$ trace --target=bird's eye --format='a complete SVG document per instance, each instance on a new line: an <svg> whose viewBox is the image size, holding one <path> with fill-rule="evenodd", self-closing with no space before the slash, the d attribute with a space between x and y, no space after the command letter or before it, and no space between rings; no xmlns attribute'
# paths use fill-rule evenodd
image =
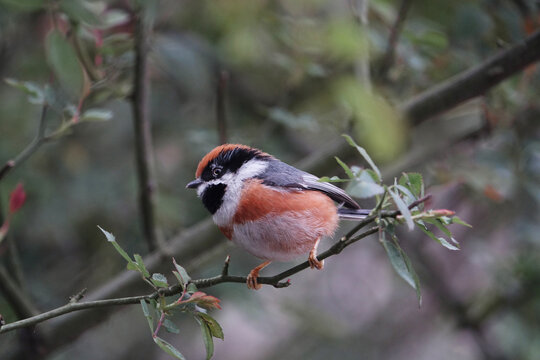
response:
<svg viewBox="0 0 540 360"><path fill-rule="evenodd" d="M216 168L212 169L212 174L214 177L218 177L222 172L222 168L220 167L214 167Z"/></svg>

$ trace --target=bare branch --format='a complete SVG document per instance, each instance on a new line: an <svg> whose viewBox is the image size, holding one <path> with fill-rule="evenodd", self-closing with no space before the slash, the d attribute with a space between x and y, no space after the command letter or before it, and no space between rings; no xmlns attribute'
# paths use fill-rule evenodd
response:
<svg viewBox="0 0 540 360"><path fill-rule="evenodd" d="M132 98L133 115L135 136L135 144L137 171L139 190L139 204L142 220L144 236L150 252L158 247L158 233L156 227L154 209L156 185L154 174L154 165L151 126L149 112L149 76L147 67L148 41L148 37L151 30L151 26L145 16L144 6L140 6L135 17L135 58L134 91Z"/></svg>
<svg viewBox="0 0 540 360"><path fill-rule="evenodd" d="M383 79L394 63L395 59L396 46L408 13L412 3L412 0L401 0L400 8L399 8L397 16L393 25L390 31L386 51L379 67L379 74Z"/></svg>
<svg viewBox="0 0 540 360"><path fill-rule="evenodd" d="M17 166L21 164L25 161L44 143L45 139L44 134L46 126L46 117L48 109L48 105L44 103L41 113L39 121L38 130L36 135L32 142L20 153L13 159L6 162L6 163L0 170L0 180L10 171Z"/></svg>
<svg viewBox="0 0 540 360"><path fill-rule="evenodd" d="M88 302L71 302L63 306L26 319L4 325L5 326L0 327L0 334L25 327L32 326L44 321L75 311L93 308L106 307L118 305L135 304L140 302L140 300L150 300L155 295L155 299L159 295L156 293L149 295L138 296L121 298L104 300L100 300Z"/></svg>
<svg viewBox="0 0 540 360"><path fill-rule="evenodd" d="M540 29L522 41L496 54L477 66L461 73L440 84L429 89L403 104L401 108L411 124L415 125L427 119L452 108L461 103L482 94L502 81L540 59Z"/></svg>
<svg viewBox="0 0 540 360"><path fill-rule="evenodd" d="M24 327L31 326L49 319L63 315L72 312L86 309L117 305L136 304L143 300L157 299L160 296L169 296L181 293L184 289L179 285L175 285L165 289L160 289L151 294L138 296L113 299L82 302L70 302L65 305L36 316L5 325L0 328L0 333L7 332ZM354 237L355 232L351 232L339 240L327 250L318 256L318 260L323 260L331 256L341 253L345 248L358 241L366 237L379 231L379 226L374 226ZM230 258L226 257L224 267L220 275L214 277L194 280L190 281L200 289L209 287L224 283L239 283L246 284L247 278L243 276L236 276L228 275L228 269ZM310 267L308 260L303 262L272 277L258 277L257 281L261 284L271 285L277 288L282 288L290 285L289 281L282 282L283 280ZM383 212L383 217L397 217L400 213L399 211ZM431 196L427 196L411 204L410 208L414 207L428 200ZM366 224L373 222L377 216L371 216L361 221L361 223Z"/></svg>
<svg viewBox="0 0 540 360"><path fill-rule="evenodd" d="M39 311L33 304L22 290L8 273L4 266L0 265L0 291L9 303L19 318L24 318L31 317L39 313Z"/></svg>

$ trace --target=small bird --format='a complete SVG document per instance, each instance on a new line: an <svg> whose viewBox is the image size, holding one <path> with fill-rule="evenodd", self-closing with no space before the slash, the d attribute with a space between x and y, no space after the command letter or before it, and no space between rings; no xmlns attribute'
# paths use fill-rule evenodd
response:
<svg viewBox="0 0 540 360"><path fill-rule="evenodd" d="M320 182L318 177L293 167L258 149L238 144L225 144L215 148L203 157L199 163L195 174L196 178L185 186L196 190L204 205L213 216L213 220L226 237L253 255L265 261L251 271L247 277L247 286L251 289L258 289L262 286L257 282L258 273L273 261L290 261L303 254L309 253L308 260L311 268L322 269L325 262L317 260L317 249L322 236L333 236L338 224L338 219L356 220L364 218L370 211L363 209L343 190L327 182Z"/></svg>

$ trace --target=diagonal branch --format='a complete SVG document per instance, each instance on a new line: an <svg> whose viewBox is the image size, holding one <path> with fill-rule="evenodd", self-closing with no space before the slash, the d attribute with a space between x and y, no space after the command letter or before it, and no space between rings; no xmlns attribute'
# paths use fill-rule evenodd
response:
<svg viewBox="0 0 540 360"><path fill-rule="evenodd" d="M427 119L452 108L465 101L483 94L494 86L540 59L540 30L537 31L522 41L496 54L477 66L459 74L413 98L402 105L401 109L413 126Z"/></svg>
<svg viewBox="0 0 540 360"><path fill-rule="evenodd" d="M48 105L45 103L42 107L41 115L39 120L38 131L35 137L31 143L20 153L13 159L6 162L2 168L0 168L0 180L10 171L17 166L21 164L26 160L44 143L45 139L46 117L48 109Z"/></svg>
<svg viewBox="0 0 540 360"><path fill-rule="evenodd" d="M40 313L37 309L23 291L8 273L7 269L4 266L0 265L0 290L2 294L6 299L16 314L20 318L30 317Z"/></svg>

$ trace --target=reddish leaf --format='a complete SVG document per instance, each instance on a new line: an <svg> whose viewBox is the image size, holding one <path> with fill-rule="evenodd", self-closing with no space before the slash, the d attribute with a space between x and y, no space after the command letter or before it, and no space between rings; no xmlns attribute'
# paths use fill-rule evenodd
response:
<svg viewBox="0 0 540 360"><path fill-rule="evenodd" d="M14 213L20 209L23 205L26 199L26 194L24 190L23 186L20 182L16 187L11 193L10 195L9 206L9 211L10 213Z"/></svg>
<svg viewBox="0 0 540 360"><path fill-rule="evenodd" d="M202 307L208 309L221 309L221 306L219 304L221 300L213 296L207 294L203 292L197 291L190 296L189 302L193 302Z"/></svg>
<svg viewBox="0 0 540 360"><path fill-rule="evenodd" d="M455 212L451 210L443 209L435 209L437 210L432 210L432 214L438 217L445 216L451 216L455 215Z"/></svg>

